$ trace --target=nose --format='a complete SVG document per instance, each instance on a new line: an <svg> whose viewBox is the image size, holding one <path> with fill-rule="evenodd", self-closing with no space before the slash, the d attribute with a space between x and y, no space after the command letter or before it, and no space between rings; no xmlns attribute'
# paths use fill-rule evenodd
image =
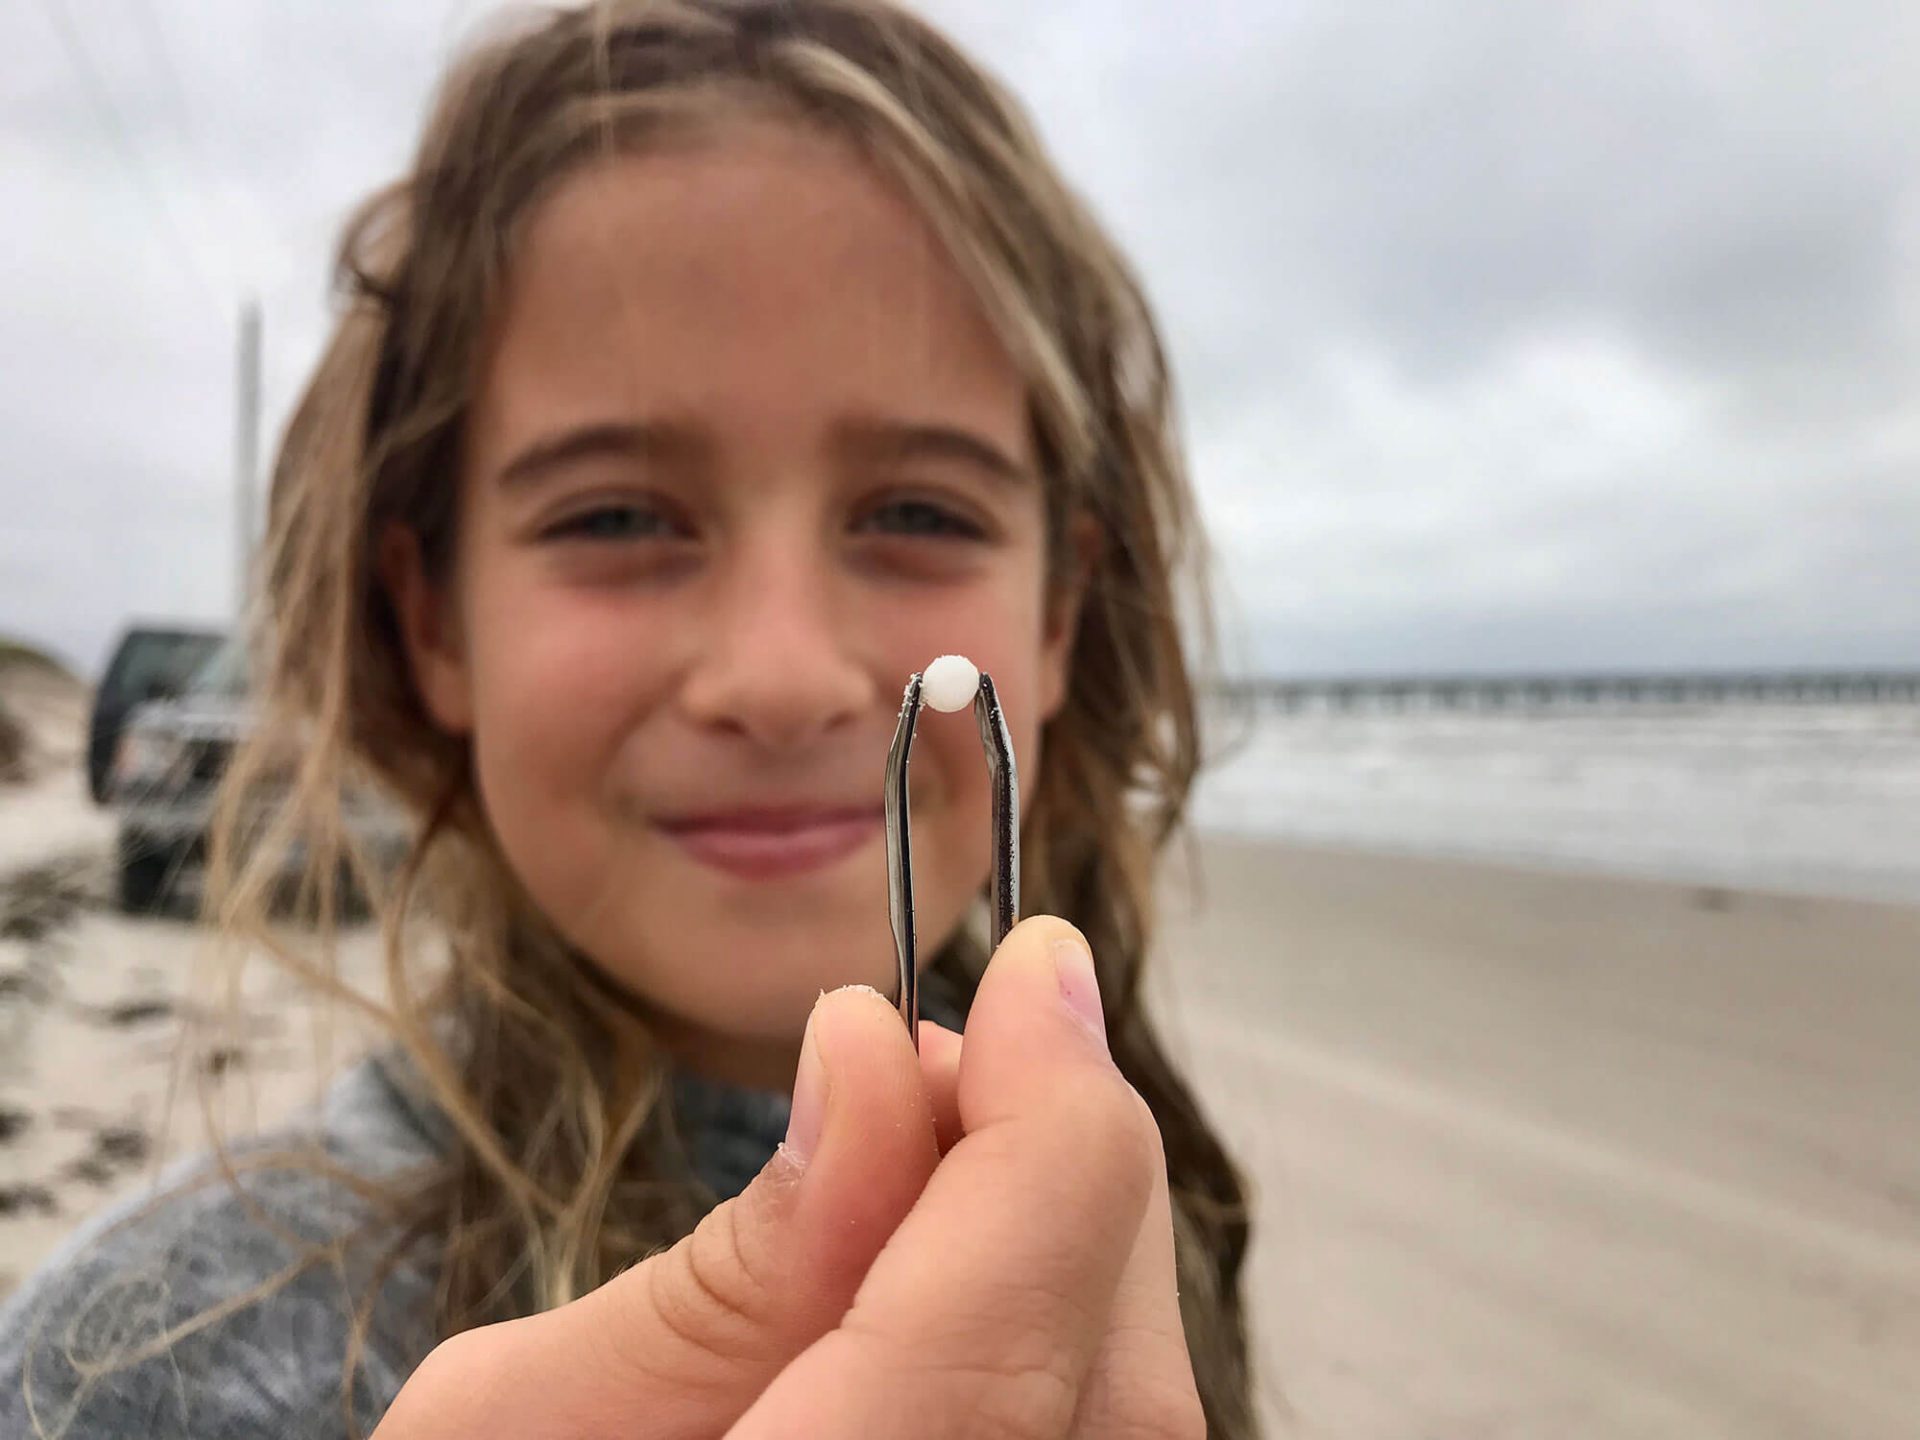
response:
<svg viewBox="0 0 1920 1440"><path fill-rule="evenodd" d="M878 693L874 676L855 651L851 611L840 601L829 565L790 544L762 545L738 556L717 581L718 590L699 652L686 676L681 699L687 713L697 724L742 736L770 750L796 751L854 720L873 705Z"/></svg>

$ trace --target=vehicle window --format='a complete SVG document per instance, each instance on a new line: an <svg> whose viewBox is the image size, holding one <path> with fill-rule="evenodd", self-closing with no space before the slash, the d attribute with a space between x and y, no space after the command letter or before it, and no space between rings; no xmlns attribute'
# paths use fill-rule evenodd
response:
<svg viewBox="0 0 1920 1440"><path fill-rule="evenodd" d="M244 646L230 640L220 644L197 668L184 688L192 694L238 697L246 693L247 671Z"/></svg>
<svg viewBox="0 0 1920 1440"><path fill-rule="evenodd" d="M171 632L136 633L127 639L104 686L116 697L132 703L153 694L175 694L184 688L189 678L220 642L217 636Z"/></svg>

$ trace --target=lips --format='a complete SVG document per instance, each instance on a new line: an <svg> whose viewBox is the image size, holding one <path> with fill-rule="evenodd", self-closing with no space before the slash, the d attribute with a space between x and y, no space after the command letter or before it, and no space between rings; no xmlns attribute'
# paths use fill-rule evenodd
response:
<svg viewBox="0 0 1920 1440"><path fill-rule="evenodd" d="M862 848L882 828L882 809L878 805L855 807L796 807L742 810L690 816L657 822L657 827L697 861L743 879L767 880L800 875L827 867Z"/></svg>

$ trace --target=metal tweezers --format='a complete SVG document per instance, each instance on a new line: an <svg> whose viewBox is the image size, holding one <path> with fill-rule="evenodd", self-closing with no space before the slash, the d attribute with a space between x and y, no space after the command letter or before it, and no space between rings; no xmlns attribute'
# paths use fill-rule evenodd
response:
<svg viewBox="0 0 1920 1440"><path fill-rule="evenodd" d="M889 882L889 906L898 959L897 1007L917 1048L919 1008L910 839L908 760L921 707L922 673L915 673L907 684L886 771L885 810ZM1019 789L1013 746L991 677L982 671L973 703L992 788L992 858L989 891L991 948L996 950L1019 916Z"/></svg>

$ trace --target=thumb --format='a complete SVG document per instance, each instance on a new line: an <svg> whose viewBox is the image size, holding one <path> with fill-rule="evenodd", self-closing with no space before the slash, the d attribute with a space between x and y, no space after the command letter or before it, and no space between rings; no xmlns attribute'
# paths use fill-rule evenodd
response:
<svg viewBox="0 0 1920 1440"><path fill-rule="evenodd" d="M918 1058L894 1007L874 990L853 986L824 996L815 1005L803 1042L790 1131L778 1152L741 1195L716 1207L688 1237L577 1301L533 1318L466 1333L444 1347L433 1397L410 1395L436 1368L437 1350L403 1391L380 1436L546 1434L597 1435L710 1436L730 1427L791 1360L841 1321L873 1260L919 1196L939 1160L932 1114ZM409 1411L424 1423L392 1425Z"/></svg>
<svg viewBox="0 0 1920 1440"><path fill-rule="evenodd" d="M581 1320L616 1341L629 1373L657 1399L633 1417L653 1435L710 1434L739 1416L783 1367L842 1318L873 1260L918 1196L938 1161L933 1121L917 1056L895 1009L872 989L856 987L830 993L817 1002L802 1047L792 1122L781 1149L741 1196L716 1208L685 1240L589 1296Z"/></svg>
<svg viewBox="0 0 1920 1440"><path fill-rule="evenodd" d="M1008 934L978 985L959 1059L956 1102L964 1131L874 1263L841 1324L779 1375L732 1434L738 1440L801 1436L1059 1436L1082 1433L1075 1415L1093 1367L1116 1324L1115 1301L1152 1198L1160 1154L1152 1116L1109 1057L1091 956L1077 930L1054 917L1031 917ZM1102 1433L1169 1434L1185 1430L1121 1426Z"/></svg>

